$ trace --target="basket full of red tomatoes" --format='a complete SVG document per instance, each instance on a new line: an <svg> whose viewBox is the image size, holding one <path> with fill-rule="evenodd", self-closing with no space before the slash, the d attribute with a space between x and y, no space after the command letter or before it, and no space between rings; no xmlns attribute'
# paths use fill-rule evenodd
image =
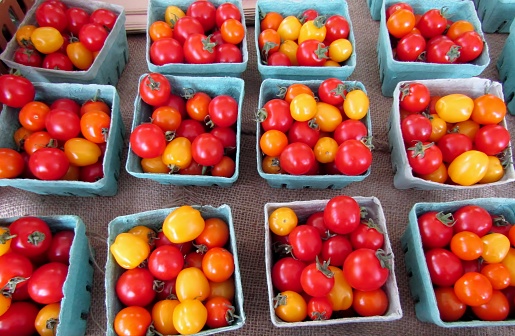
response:
<svg viewBox="0 0 515 336"><path fill-rule="evenodd" d="M157 73L151 73L140 76L139 92L135 100L135 106L126 171L137 178L147 178L162 184L216 186L228 187L235 183L239 174L241 115L244 92L244 80L233 77L192 77L164 75Z"/></svg>
<svg viewBox="0 0 515 336"><path fill-rule="evenodd" d="M341 188L353 182L363 181L370 173L372 161L372 131L368 97L363 83L352 81L343 81L337 78L329 78L324 80L299 81L275 79L266 79L262 82L256 116L256 147L258 172L272 187L332 189Z"/></svg>
<svg viewBox="0 0 515 336"><path fill-rule="evenodd" d="M447 328L460 327L480 327L511 326L515 325L515 235L514 198L482 198L438 203L415 203L409 214L409 223L401 239L407 270L410 277L409 282L412 295L416 298L415 305L416 315L419 320Z"/></svg>
<svg viewBox="0 0 515 336"><path fill-rule="evenodd" d="M505 118L507 111L506 106L502 98L502 89L500 83L478 78L472 78L467 80L455 79L439 79L408 82L400 82L394 92L394 98L389 123L389 142L392 149L391 158L394 171L394 187L401 189L413 188L422 189L449 189L454 190L499 185L515 181L515 172L512 161L511 141Z"/></svg>
<svg viewBox="0 0 515 336"><path fill-rule="evenodd" d="M150 0L148 4L146 58L149 71L165 74L192 76L225 76L240 77L247 67L248 58L245 19L241 0L210 0L206 1L190 0L167 1L163 0Z"/></svg>
<svg viewBox="0 0 515 336"><path fill-rule="evenodd" d="M107 335L142 335L149 334L170 335L181 334L208 335L235 330L243 327L246 317L243 308L243 295L234 228L230 206L224 205L219 207L183 205L175 208L155 210L115 218L109 225L108 252L106 272Z"/></svg>
<svg viewBox="0 0 515 336"><path fill-rule="evenodd" d="M0 57L10 68L18 69L24 76L35 82L98 84L105 84L116 85L123 71L128 60L128 47L125 29L125 12L122 6L96 1L53 0L49 1L40 0L35 2L19 26L15 34Z"/></svg>
<svg viewBox="0 0 515 336"><path fill-rule="evenodd" d="M1 302L0 309L1 332L8 335L30 336L35 334L44 335L70 335L85 334L91 302L91 287L93 283L93 270L89 243L86 234L86 227L81 218L70 215L54 216L25 216L0 219L0 231L3 238L0 248L0 269L3 292L0 298Z"/></svg>
<svg viewBox="0 0 515 336"><path fill-rule="evenodd" d="M419 0L410 0L404 1L386 0L383 4L378 42L378 60L383 95L391 97L397 83L401 81L446 78L468 78L480 75L486 68L490 61L488 46L485 41L477 13L472 2L468 1L457 1L451 2L439 0L430 2Z"/></svg>
<svg viewBox="0 0 515 336"><path fill-rule="evenodd" d="M379 199L372 197L352 197L341 195L327 200L300 201L285 203L266 203L265 208L265 255L269 304L272 323L278 327L290 327L315 326L361 322L383 322L396 320L402 318L402 312L394 270L392 250L386 229L386 223Z"/></svg>
<svg viewBox="0 0 515 336"><path fill-rule="evenodd" d="M346 1L285 1L259 0L256 5L255 22L255 40L258 70L262 78L276 78L294 80L324 79L334 77L345 80L353 73L356 63L355 39Z"/></svg>
<svg viewBox="0 0 515 336"><path fill-rule="evenodd" d="M10 74L0 76L1 100L5 104L0 116L0 186L8 186L44 195L81 196L112 196L117 193L124 129L120 113L120 105L118 93L114 87L109 85L91 85L54 83L32 83L24 77Z"/></svg>

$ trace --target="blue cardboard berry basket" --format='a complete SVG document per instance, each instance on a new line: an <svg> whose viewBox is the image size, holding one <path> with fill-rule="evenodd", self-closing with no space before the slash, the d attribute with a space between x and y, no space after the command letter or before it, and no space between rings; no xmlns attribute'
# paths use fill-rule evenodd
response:
<svg viewBox="0 0 515 336"><path fill-rule="evenodd" d="M446 212L452 212L466 205L475 205L483 207L490 213L498 215L503 215L511 224L515 219L515 200L511 198L481 198L477 199L472 199L448 202L434 203L415 203L410 212L406 229L401 238L401 243L404 253L405 263L409 279L409 285L412 297L415 303L415 309L417 318L421 321L435 324L441 327L451 328L458 327L480 327L511 326L515 325L515 320L511 319L502 321L467 320L451 322L446 322L441 319L440 316L432 283L425 259L417 218L424 213L429 211Z"/></svg>
<svg viewBox="0 0 515 336"><path fill-rule="evenodd" d="M474 0L474 3L477 9L478 16L482 23L482 28L485 33L509 33L511 24L514 20L515 16L515 0Z"/></svg>
<svg viewBox="0 0 515 336"><path fill-rule="evenodd" d="M515 115L515 60L512 55L515 55L515 23L512 22L509 35L505 42L505 43L496 65L499 73L500 80L503 84L503 88L504 98L510 114Z"/></svg>
<svg viewBox="0 0 515 336"><path fill-rule="evenodd" d="M393 0L385 0L382 7L377 50L382 94L385 96L391 97L396 86L400 81L446 78L468 78L480 75L490 63L489 50L487 43L485 42L484 48L480 56L475 60L470 63L460 64L439 64L420 62L401 62L394 59L390 41L390 37L386 26L385 9L399 1ZM433 1L415 0L405 1L412 6L415 12L421 14L430 9L437 8L448 7L447 14L453 21L462 20L466 20L470 22L474 25L476 31L484 38L480 22L473 4L471 1L453 1L437 0Z"/></svg>
<svg viewBox="0 0 515 336"><path fill-rule="evenodd" d="M307 1L299 0L284 0L280 1L272 0L258 0L256 4L255 21L255 27L254 31L257 56L257 66L262 79L272 78L296 80L325 79L335 77L345 81L353 72L356 66L356 43L346 0ZM270 66L263 64L263 61L258 44L258 37L261 32L260 27L261 18L268 12L277 12L285 17L291 15L297 16L307 9L316 9L320 15L341 15L347 19L350 27L350 31L348 39L351 43L353 47L353 52L349 59L340 67L278 66Z"/></svg>
<svg viewBox="0 0 515 336"><path fill-rule="evenodd" d="M125 27L125 11L123 6L92 0L88 1L68 0L61 1L69 7L77 7L85 9L89 13L100 8L108 9L119 15L113 28L109 34L102 49L89 69L85 71L70 71L47 69L22 65L13 61L14 54L18 46L14 37L10 40L5 50L0 55L0 60L4 61L8 67L19 70L21 74L33 82L66 83L97 84L104 84L116 86L121 75L128 61L128 45ZM37 8L44 0L37 0L32 7L27 13L20 26L31 24L36 25L35 12Z"/></svg>
<svg viewBox="0 0 515 336"><path fill-rule="evenodd" d="M262 132L260 122L256 122L256 147L257 167L259 175L266 180L271 187L278 188L284 187L290 189L312 188L317 189L340 189L350 184L350 183L363 181L370 173L370 167L364 174L356 176L338 175L309 175L271 174L263 172L262 165L262 156L259 142ZM318 88L324 80L311 80L301 81L277 79L266 79L261 83L258 106L258 109L262 108L269 100L276 98L282 88L286 88L290 85L296 83L304 84L311 88L316 95ZM372 130L370 110L362 121L366 126L368 130L368 135L372 137ZM344 81L344 84L361 89L366 93L366 89L361 82L353 81Z"/></svg>
<svg viewBox="0 0 515 336"><path fill-rule="evenodd" d="M81 104L95 97L104 101L111 109L111 123L108 135L103 163L104 177L95 182L71 181L62 180L52 181L47 181L35 179L16 178L12 179L0 179L0 187L12 187L44 195L77 196L115 196L118 190L118 181L122 151L123 147L124 127L120 112L120 99L115 87L108 85L96 85L70 84L34 83L36 90L36 100L50 103L59 98L69 98ZM0 147L17 149L13 137L14 132L20 127L18 116L19 109L12 108L4 106L3 110L0 114Z"/></svg>
<svg viewBox="0 0 515 336"><path fill-rule="evenodd" d="M383 288L388 297L389 306L385 314L381 316L336 318L327 320L294 322L285 322L276 316L274 308L274 298L277 294L273 287L272 278L273 257L272 234L269 228L268 218L273 211L282 207L287 207L293 210L299 219L299 223L304 222L312 214L316 212L323 211L329 200L312 200L310 201L298 201L283 203L266 203L264 207L265 229L265 262L268 292L268 297L271 321L277 327L323 326L347 323L368 322L387 322L401 319L403 315L402 311L397 283L394 270L394 259L392 259L390 274ZM375 197L365 197L357 196L353 197L362 208L366 209L371 219L385 232L384 247L385 252L393 254L390 241L388 236L385 216L380 201Z"/></svg>
<svg viewBox="0 0 515 336"><path fill-rule="evenodd" d="M367 5L369 9L371 16L373 20L378 21L381 19L381 13L382 1L378 0L367 0Z"/></svg>
<svg viewBox="0 0 515 336"><path fill-rule="evenodd" d="M206 76L221 77L225 76L236 77L240 77L242 73L246 70L248 59L247 37L245 36L241 44L241 50L243 58L241 63L224 63L202 64L192 64L184 63L157 65L151 62L150 57L150 46L152 42L148 33L148 29L153 22L158 21L164 21L164 15L165 11L168 6L177 6L186 13L187 9L195 0L176 0L172 2L165 0L148 0L147 23L146 61L150 72L155 72L172 75L183 76ZM245 17L241 0L208 0L216 7L227 2L234 4L239 8L241 15L241 21L246 31Z"/></svg>
<svg viewBox="0 0 515 336"><path fill-rule="evenodd" d="M388 122L388 137L391 154L392 167L394 172L394 186L398 189L406 189L411 188L423 190L464 190L495 186L515 181L515 170L511 164L505 169L505 173L501 180L493 183L477 184L470 186L465 186L446 184L425 180L415 176L408 162L408 158L406 152L406 147L402 138L399 105L400 86L406 82L400 82L397 86L393 94L393 100L392 107ZM471 78L465 81L458 79L448 79L418 80L412 82L422 83L428 88L432 96L441 96L453 93L461 93L467 95L473 99L487 93L492 94L502 99L502 87L500 83L480 78ZM508 149L509 157L512 157L512 151L510 146ZM507 127L506 119L501 125Z"/></svg>
<svg viewBox="0 0 515 336"><path fill-rule="evenodd" d="M128 173L138 178L144 178L152 180L162 184L167 184L185 186L189 185L202 186L214 186L229 187L235 183L239 174L239 159L241 151L241 118L244 93L244 82L242 79L233 77L196 77L176 76L166 75L172 87L172 93L179 94L184 93L184 89L191 89L196 92L201 91L206 93L211 97L224 94L233 97L238 103L238 117L236 125L236 131L237 141L235 163L235 173L230 177L223 177L204 175L191 175L148 173L143 172L141 165L141 160L131 149L130 144L126 165L126 169ZM142 101L139 92L135 98L134 109L134 114L131 132L141 123L149 121L153 111L152 107ZM145 74L140 77L140 81L147 75Z"/></svg>
<svg viewBox="0 0 515 336"><path fill-rule="evenodd" d="M125 232L136 226L142 225L157 230L161 228L164 220L175 208L166 208L117 217L110 222L108 228L108 235L107 248L108 252L106 268L105 286L106 290L107 336L115 336L114 325L114 320L117 313L124 307L116 296L116 282L123 271L109 251L109 248L118 234ZM200 211L203 218L219 218L223 220L228 224L229 230L229 242L225 248L233 254L235 267L234 271L235 289L235 296L234 300L235 314L239 317L234 324L226 327L211 329L206 329L194 335L202 336L211 335L217 333L233 331L242 327L246 321L246 316L243 307L243 293L238 258L236 239L232 214L229 206L224 204L218 207L207 205L193 207Z"/></svg>
<svg viewBox="0 0 515 336"><path fill-rule="evenodd" d="M61 308L59 316L59 323L57 329L56 336L67 336L71 335L76 336L84 335L86 331L88 316L90 312L91 298L91 287L93 283L93 271L90 246L86 233L86 227L81 218L73 215L58 215L54 216L37 216L48 224L53 233L64 230L70 230L74 231L74 239L70 251L69 267L68 272L63 288L63 292L64 296L61 302ZM7 226L21 217L12 217L10 218L0 218L0 226Z"/></svg>

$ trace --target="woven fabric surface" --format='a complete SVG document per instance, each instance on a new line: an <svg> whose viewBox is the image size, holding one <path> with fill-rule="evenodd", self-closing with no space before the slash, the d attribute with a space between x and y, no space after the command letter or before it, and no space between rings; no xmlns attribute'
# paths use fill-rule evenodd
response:
<svg viewBox="0 0 515 336"><path fill-rule="evenodd" d="M44 196L11 188L0 188L0 217L8 217L26 215L58 215L71 214L80 216L86 224L89 238L94 249L98 266L95 270L91 312L86 335L104 335L106 330L104 277L103 270L107 253L107 224L116 217L144 211L188 204L217 206L225 203L231 207L236 231L238 252L242 277L245 310L248 320L243 328L227 334L238 335L397 335L404 334L433 335L437 334L456 335L512 335L515 328L475 328L443 329L432 324L419 322L415 315L414 303L410 294L400 239L408 220L408 213L415 202L435 202L486 197L515 197L515 186L511 184L467 191L436 191L396 190L393 185L393 175L387 141L387 121L393 99L381 95L376 49L379 23L371 19L365 0L349 1L349 10L356 40L357 65L355 71L349 79L363 82L371 100L370 108L375 146L371 174L362 182L352 184L340 190L315 190L311 189L291 190L272 188L257 174L255 144L255 124L254 117L257 107L261 79L257 70L253 28L249 27L247 33L249 52L248 68L241 77L245 80L245 97L242 114L242 149L240 161L240 175L235 185L229 188L209 187L186 187L164 186L149 180L135 178L125 171L128 143L126 138L117 196L88 198ZM345 324L329 327L282 329L274 327L270 320L266 285L264 251L264 204L268 202L327 199L340 194L352 196L376 196L380 201L385 213L389 238L393 247L395 258L395 269L404 317L394 322ZM121 111L126 131L129 135L133 114L133 105L139 76L148 71L145 59L145 35L129 35L129 52L130 58L117 87L121 100ZM495 65L507 36L502 34L485 34L490 50L491 63L481 77L498 80L498 74ZM514 116L507 116L507 122L513 138L515 125Z"/></svg>

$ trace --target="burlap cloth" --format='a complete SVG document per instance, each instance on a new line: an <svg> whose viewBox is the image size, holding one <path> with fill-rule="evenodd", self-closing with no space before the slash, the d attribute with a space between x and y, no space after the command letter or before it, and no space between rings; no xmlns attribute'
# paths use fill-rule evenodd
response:
<svg viewBox="0 0 515 336"><path fill-rule="evenodd" d="M379 23L371 19L365 0L348 1L356 42L357 66L349 80L361 81L365 85L371 101L370 110L375 141L378 149L374 151L371 173L363 182L354 183L340 190L291 190L271 188L257 173L256 165L254 113L257 107L261 79L257 70L253 29L249 28L247 34L249 53L248 66L242 77L245 81L245 93L242 122L242 151L240 161L240 176L232 188L206 187L184 187L164 186L149 180L135 178L125 171L128 143L126 138L118 194L113 197L97 197L91 198L43 196L11 188L0 188L0 217L28 215L57 215L72 214L80 216L86 224L91 243L96 252L96 259L100 268L95 269L92 306L86 335L103 335L105 330L104 278L102 270L105 263L107 251L105 240L107 236L107 225L114 217L150 210L186 204L230 205L234 219L243 287L244 305L247 321L244 327L229 334L240 335L412 335L515 335L515 327L443 329L432 324L419 322L415 315L414 304L409 291L403 255L400 245L400 238L407 224L408 213L414 203L424 201L436 202L485 197L515 197L515 186L511 184L498 187L455 192L404 190L396 190L393 185L393 175L387 143L387 120L393 99L381 96L376 49ZM388 233L395 255L395 269L404 317L394 322L344 324L332 327L283 329L275 328L270 321L266 285L264 255L264 222L263 205L268 202L284 202L298 200L328 199L339 194L354 196L376 196L381 202L387 222ZM145 34L129 35L129 49L130 59L117 87L121 100L121 112L126 130L129 134L133 115L133 106L139 75L148 71L145 59ZM495 65L507 35L499 34L487 34L486 39L490 49L491 63L481 77L499 80ZM508 115L507 120L513 137L514 117Z"/></svg>

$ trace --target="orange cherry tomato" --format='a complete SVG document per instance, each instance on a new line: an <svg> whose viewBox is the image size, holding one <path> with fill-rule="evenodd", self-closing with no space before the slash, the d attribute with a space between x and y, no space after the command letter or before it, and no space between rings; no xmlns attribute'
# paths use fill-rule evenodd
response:
<svg viewBox="0 0 515 336"><path fill-rule="evenodd" d="M284 149L288 144L288 139L285 133L277 130L269 130L261 135L260 140L260 148L265 155L271 156L275 156L275 157L279 156Z"/></svg>
<svg viewBox="0 0 515 336"><path fill-rule="evenodd" d="M23 106L18 115L18 119L22 127L30 131L41 131L45 129L45 122L47 114L50 112L50 107L46 104L42 102L37 101L33 101Z"/></svg>
<svg viewBox="0 0 515 336"><path fill-rule="evenodd" d="M503 264L499 263L492 264L487 264L481 268L481 274L485 275L492 284L493 289L500 290L506 288L510 285L510 281L511 279L509 271Z"/></svg>
<svg viewBox="0 0 515 336"><path fill-rule="evenodd" d="M174 107L166 106L162 106L153 111L151 119L153 124L155 124L161 128L165 132L172 131L176 131L180 125L182 121L182 117L180 111Z"/></svg>
<svg viewBox="0 0 515 336"><path fill-rule="evenodd" d="M295 83L290 85L286 88L286 90L284 96L284 100L289 103L297 96L302 93L305 93L313 96L314 98L314 94L313 92L307 85L299 83Z"/></svg>
<svg viewBox="0 0 515 336"><path fill-rule="evenodd" d="M107 141L108 134L111 122L111 118L105 112L99 111L89 111L82 116L80 120L81 131L83 136L88 140L92 142L97 144L102 143Z"/></svg>
<svg viewBox="0 0 515 336"><path fill-rule="evenodd" d="M162 21L155 21L150 25L149 30L149 35L151 39L153 42L164 38L171 38L173 35L173 29L166 22Z"/></svg>
<svg viewBox="0 0 515 336"><path fill-rule="evenodd" d="M234 258L231 252L223 248L219 247L215 247L208 250L204 256L202 263L202 270L209 281L220 282L225 281L233 275L235 266L234 265Z"/></svg>
<svg viewBox="0 0 515 336"><path fill-rule="evenodd" d="M467 306L462 302L459 299L456 295L452 287L438 287L434 289L438 310L440 314L441 319L446 322L451 322L459 320L465 313Z"/></svg>
<svg viewBox="0 0 515 336"><path fill-rule="evenodd" d="M283 17L280 13L276 12L268 12L263 18L260 22L260 30L262 31L268 29L278 30L279 26L283 19Z"/></svg>
<svg viewBox="0 0 515 336"><path fill-rule="evenodd" d="M227 224L223 219L219 218L209 218L205 220L205 225L204 229L199 236L195 239L195 243L199 245L204 245L208 249L216 247L224 247L229 239L229 228Z"/></svg>

